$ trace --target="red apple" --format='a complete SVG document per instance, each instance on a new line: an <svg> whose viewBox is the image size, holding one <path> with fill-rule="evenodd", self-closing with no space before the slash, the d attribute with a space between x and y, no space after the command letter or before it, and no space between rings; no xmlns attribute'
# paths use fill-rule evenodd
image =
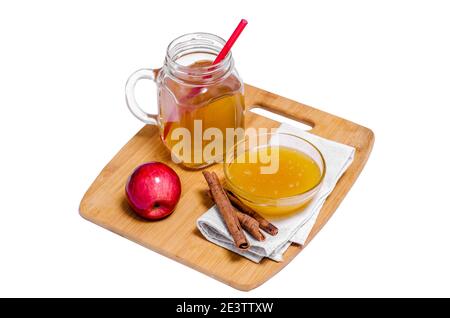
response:
<svg viewBox="0 0 450 318"><path fill-rule="evenodd" d="M137 214L144 218L152 220L157 220L165 217L171 214L174 210L179 200L181 192L181 185L179 177L174 170L165 164L160 162L150 162L141 165L135 169L128 179L126 186L126 194L128 202Z"/></svg>

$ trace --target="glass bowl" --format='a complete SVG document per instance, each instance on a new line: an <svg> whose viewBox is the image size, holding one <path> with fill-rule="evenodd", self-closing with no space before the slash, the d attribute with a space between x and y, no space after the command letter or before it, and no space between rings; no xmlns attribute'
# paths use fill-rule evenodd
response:
<svg viewBox="0 0 450 318"><path fill-rule="evenodd" d="M322 185L326 170L326 164L323 156L317 147L310 142L298 136L289 133L279 132L272 133L258 134L255 142L255 136L246 135L242 140L238 142L227 152L224 165L225 187L229 190L246 205L260 213L271 217L284 216L302 211L311 201L320 189ZM238 181L231 179L229 169L230 165L236 164L236 158L244 152L256 150L260 148L266 148L273 146L286 147L301 152L309 157L316 163L320 170L320 177L317 183L306 190L291 196L272 198L259 196L238 185Z"/></svg>

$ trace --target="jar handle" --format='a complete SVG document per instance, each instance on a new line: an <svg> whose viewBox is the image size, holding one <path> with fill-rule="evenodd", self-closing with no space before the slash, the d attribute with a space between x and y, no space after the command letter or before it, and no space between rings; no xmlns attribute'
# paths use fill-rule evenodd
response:
<svg viewBox="0 0 450 318"><path fill-rule="evenodd" d="M152 70L154 69L139 69L130 75L126 83L125 90L126 103L129 109L134 116L143 122L147 124L158 125L157 114L150 114L143 110L139 105L136 100L135 95L135 88L138 81L142 79L146 79L151 80L154 82L156 81L156 77L160 69Z"/></svg>

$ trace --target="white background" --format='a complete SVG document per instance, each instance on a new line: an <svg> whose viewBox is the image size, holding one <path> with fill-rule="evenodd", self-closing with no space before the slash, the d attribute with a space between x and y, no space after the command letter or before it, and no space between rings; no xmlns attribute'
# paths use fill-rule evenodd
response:
<svg viewBox="0 0 450 318"><path fill-rule="evenodd" d="M187 1L2 1L0 5L0 126L1 138L0 171L0 296L144 296L148 297L193 296L225 297L396 296L450 296L449 126L450 88L450 9L447 1ZM308 247L287 267L264 285L248 293L240 292L86 221L78 215L78 206L83 194L102 168L142 125L127 111L124 100L124 84L129 74L140 67L161 67L167 44L175 37L186 32L205 31L228 37L241 17L248 18L249 24L233 50L238 70L246 82L352 120L375 130L376 141L370 160L355 185L330 221ZM150 82L139 86L140 100L155 107L155 93Z"/></svg>

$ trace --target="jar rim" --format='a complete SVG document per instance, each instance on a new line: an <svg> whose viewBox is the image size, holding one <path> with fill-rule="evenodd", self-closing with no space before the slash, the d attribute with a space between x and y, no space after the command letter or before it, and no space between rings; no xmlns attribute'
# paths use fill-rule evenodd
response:
<svg viewBox="0 0 450 318"><path fill-rule="evenodd" d="M178 62L179 58L189 54L200 53L207 53L213 55L218 55L226 42L223 38L212 33L200 32L195 32L193 33L188 33L180 36L171 41L168 46L166 52L166 64L175 77L183 77L188 76L192 79L198 78L198 79L207 77L211 79L220 77L233 67L233 63L231 50L224 59L218 63L213 65L197 65L193 68L192 65L184 65ZM191 51L187 53L186 51Z"/></svg>

